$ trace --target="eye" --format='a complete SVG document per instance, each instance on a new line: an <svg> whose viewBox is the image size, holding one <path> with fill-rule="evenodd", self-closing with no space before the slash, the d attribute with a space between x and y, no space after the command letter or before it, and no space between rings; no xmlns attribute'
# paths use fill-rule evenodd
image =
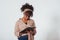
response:
<svg viewBox="0 0 60 40"><path fill-rule="evenodd" d="M29 15L28 17L30 17Z"/></svg>

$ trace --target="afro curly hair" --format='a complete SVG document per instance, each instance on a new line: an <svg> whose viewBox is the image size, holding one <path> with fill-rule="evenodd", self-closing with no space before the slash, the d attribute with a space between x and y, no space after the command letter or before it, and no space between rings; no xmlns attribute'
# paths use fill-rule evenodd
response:
<svg viewBox="0 0 60 40"><path fill-rule="evenodd" d="M31 9L33 12L34 10L33 6L27 3L23 4L25 5L22 5L21 9L22 13L25 9Z"/></svg>

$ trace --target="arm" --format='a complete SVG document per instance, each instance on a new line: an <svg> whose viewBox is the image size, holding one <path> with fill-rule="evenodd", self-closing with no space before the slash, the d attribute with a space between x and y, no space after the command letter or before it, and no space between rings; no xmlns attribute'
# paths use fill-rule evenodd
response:
<svg viewBox="0 0 60 40"><path fill-rule="evenodd" d="M33 30L35 31L31 32L33 31L29 31L34 35L38 32L36 32L36 28L34 20L33 21L33 25L31 25L35 28Z"/></svg>
<svg viewBox="0 0 60 40"><path fill-rule="evenodd" d="M17 21L15 25L15 28L14 32L17 37L18 37L22 34L18 31L20 31L19 26L19 21Z"/></svg>

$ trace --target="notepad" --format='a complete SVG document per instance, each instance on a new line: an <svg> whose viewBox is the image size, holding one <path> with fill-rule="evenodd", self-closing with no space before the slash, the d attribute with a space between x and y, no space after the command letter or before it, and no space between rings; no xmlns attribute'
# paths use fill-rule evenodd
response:
<svg viewBox="0 0 60 40"><path fill-rule="evenodd" d="M26 28L19 33L27 33L27 31L34 31L34 27L28 27Z"/></svg>

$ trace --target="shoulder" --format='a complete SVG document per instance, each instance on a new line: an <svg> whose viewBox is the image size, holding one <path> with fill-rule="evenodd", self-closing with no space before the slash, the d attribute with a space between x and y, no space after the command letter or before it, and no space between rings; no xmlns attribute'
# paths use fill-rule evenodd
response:
<svg viewBox="0 0 60 40"><path fill-rule="evenodd" d="M30 19L30 22L34 23L36 22L32 19Z"/></svg>
<svg viewBox="0 0 60 40"><path fill-rule="evenodd" d="M21 18L19 18L16 22L16 23L20 23L21 22Z"/></svg>
<svg viewBox="0 0 60 40"><path fill-rule="evenodd" d="M32 27L36 28L35 21L32 19L30 19L32 24Z"/></svg>

